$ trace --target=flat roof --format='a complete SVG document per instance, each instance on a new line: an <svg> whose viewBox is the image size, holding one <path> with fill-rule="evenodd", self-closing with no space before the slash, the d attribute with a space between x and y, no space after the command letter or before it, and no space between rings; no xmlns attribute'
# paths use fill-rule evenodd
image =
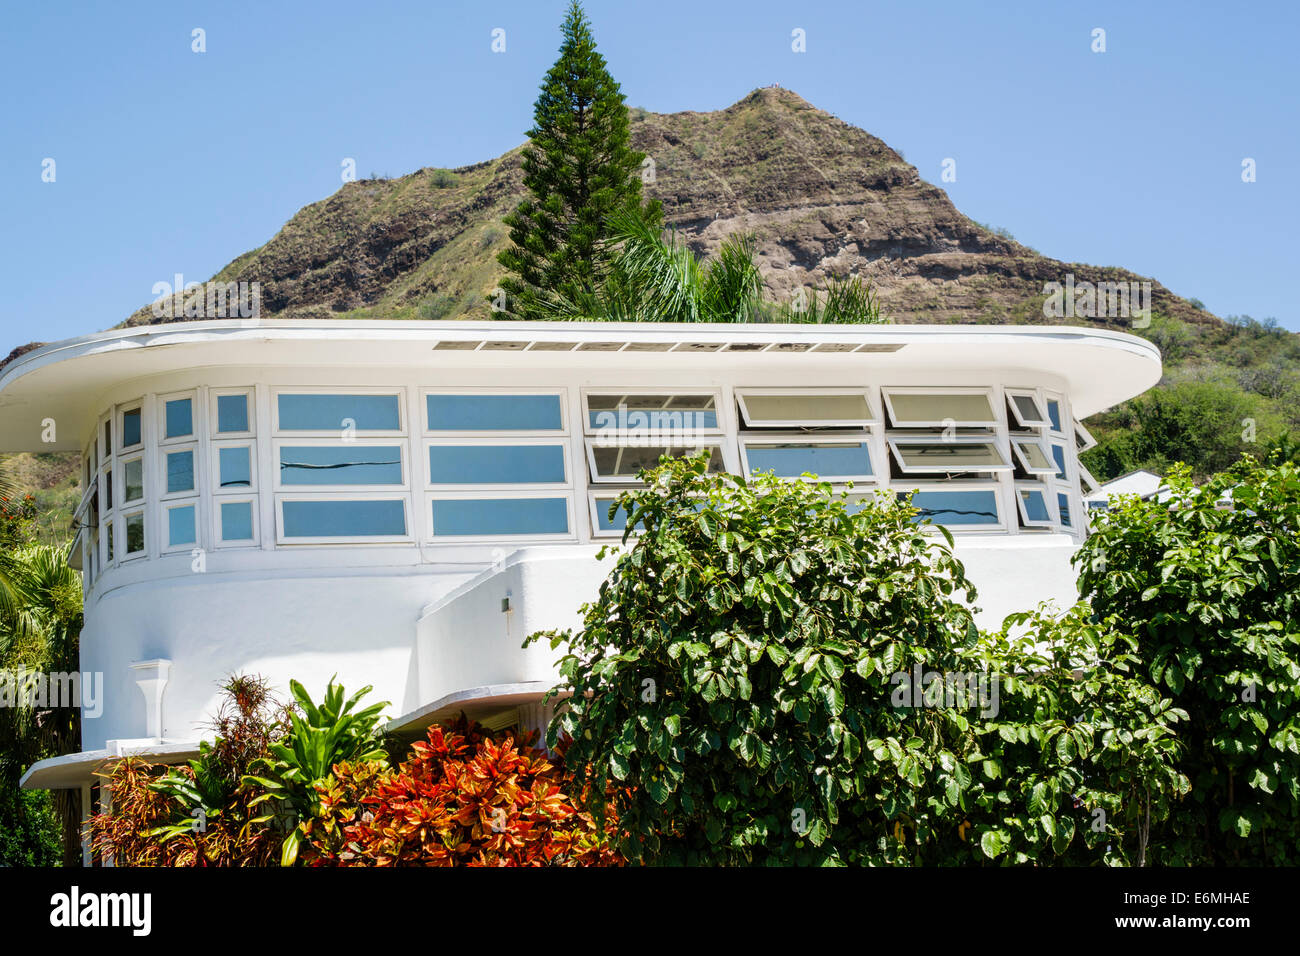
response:
<svg viewBox="0 0 1300 956"><path fill-rule="evenodd" d="M0 451L76 451L99 410L96 399L108 389L133 379L202 367L505 368L532 367L594 369L638 368L759 369L802 367L824 370L863 376L867 384L888 383L890 370L1040 371L1066 381L1076 416L1082 418L1139 394L1159 382L1162 370L1158 348L1141 337L1100 328L1003 325L901 325L721 324L489 321L485 322L249 319L179 322L117 329L49 344L18 357L0 371ZM56 443L43 443L44 420L56 421Z"/></svg>

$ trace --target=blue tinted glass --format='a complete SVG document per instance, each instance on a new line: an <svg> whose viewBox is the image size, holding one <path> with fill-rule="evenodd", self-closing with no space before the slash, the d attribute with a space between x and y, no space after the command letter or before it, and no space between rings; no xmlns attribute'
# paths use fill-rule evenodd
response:
<svg viewBox="0 0 1300 956"><path fill-rule="evenodd" d="M996 493L992 490L966 490L960 491L931 490L915 492L911 499L912 504L921 511L920 518L927 518L936 524L953 525L989 524L997 522Z"/></svg>
<svg viewBox="0 0 1300 956"><path fill-rule="evenodd" d="M243 487L251 487L251 469L250 450L247 446L221 447L218 454L219 474L219 488Z"/></svg>
<svg viewBox="0 0 1300 956"><path fill-rule="evenodd" d="M429 430L445 430L558 430L562 428L562 417L559 395L428 395L426 399Z"/></svg>
<svg viewBox="0 0 1300 956"><path fill-rule="evenodd" d="M1066 480L1065 451L1063 447L1054 443L1051 447L1052 454L1057 468L1056 477L1061 480Z"/></svg>
<svg viewBox="0 0 1300 956"><path fill-rule="evenodd" d="M1068 527L1072 527L1072 522L1069 505L1069 499L1068 494L1058 493L1058 507L1060 514L1060 519L1063 526Z"/></svg>
<svg viewBox="0 0 1300 956"><path fill-rule="evenodd" d="M401 421L398 396L394 395L335 395L313 394L282 394L278 396L279 426L281 430L325 431L341 431L350 426L358 431L401 430Z"/></svg>
<svg viewBox="0 0 1300 956"><path fill-rule="evenodd" d="M872 475L872 470L867 443L841 444L793 444L749 444L746 450L751 472L772 471L779 477L795 477L807 472L815 475L834 476Z"/></svg>
<svg viewBox="0 0 1300 956"><path fill-rule="evenodd" d="M170 438L192 435L193 431L192 424L192 404L190 399L173 400L165 402L165 437Z"/></svg>
<svg viewBox="0 0 1300 956"><path fill-rule="evenodd" d="M563 447L558 445L492 446L438 446L430 447L430 482L436 484L561 483L565 480Z"/></svg>
<svg viewBox="0 0 1300 956"><path fill-rule="evenodd" d="M434 534L438 536L536 534L568 533L567 505L565 498L527 498L523 499L452 499L433 500L433 512Z"/></svg>
<svg viewBox="0 0 1300 956"><path fill-rule="evenodd" d="M597 499L595 502L597 522L597 529L603 531L621 531L625 529L629 515L621 506L616 509L613 518L608 517L613 503L612 499Z"/></svg>
<svg viewBox="0 0 1300 956"><path fill-rule="evenodd" d="M250 540L253 536L252 513L252 502L228 502L221 505L221 532L222 540L227 541Z"/></svg>
<svg viewBox="0 0 1300 956"><path fill-rule="evenodd" d="M141 442L141 413L138 408L124 413L123 418L122 439L124 448L136 445Z"/></svg>
<svg viewBox="0 0 1300 956"><path fill-rule="evenodd" d="M1049 399L1047 403L1049 418L1051 424L1051 428L1056 431L1061 431L1061 420L1060 405L1058 401Z"/></svg>
<svg viewBox="0 0 1300 956"><path fill-rule="evenodd" d="M285 537L341 537L402 535L406 533L403 502L399 500L325 500L321 501L285 501L282 506Z"/></svg>
<svg viewBox="0 0 1300 956"><path fill-rule="evenodd" d="M341 446L283 446L280 450L281 483L285 485L400 485L402 481L401 452L400 446L367 446L350 444Z"/></svg>
<svg viewBox="0 0 1300 956"><path fill-rule="evenodd" d="M1040 491L1019 491L1020 495L1024 504L1025 512L1028 520L1032 522L1047 521L1049 517L1046 506L1045 495Z"/></svg>
<svg viewBox="0 0 1300 956"><path fill-rule="evenodd" d="M190 491L194 490L194 472L193 451L174 452L166 454L167 478L167 493Z"/></svg>
<svg viewBox="0 0 1300 956"><path fill-rule="evenodd" d="M195 526L195 506L184 506L168 510L168 541L169 547L196 543Z"/></svg>
<svg viewBox="0 0 1300 956"><path fill-rule="evenodd" d="M217 397L217 429L219 433L240 432L249 432L247 396L239 393L239 395L222 395Z"/></svg>

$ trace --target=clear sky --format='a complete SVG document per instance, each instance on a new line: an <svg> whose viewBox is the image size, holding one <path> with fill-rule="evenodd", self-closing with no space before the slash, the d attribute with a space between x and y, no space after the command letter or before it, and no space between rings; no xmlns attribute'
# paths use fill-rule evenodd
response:
<svg viewBox="0 0 1300 956"><path fill-rule="evenodd" d="M1300 60L1296 53L1300 4L1288 0L1230 4L1180 0L1104 2L934 0L929 2L723 0L588 0L597 40L630 104L661 112L725 108L756 87L780 82L817 106L882 138L949 193L959 210L1061 260L1130 267L1223 315L1245 313L1300 330L1300 308L1292 289L1300 246ZM33 339L48 341L111 327L153 298L152 286L179 273L197 282L271 237L296 210L339 189L342 161L354 158L358 176L404 174L424 166L459 166L493 157L523 141L540 77L555 58L566 0L502 2L146 2L25 3L9 5L0 39L0 80L6 96L3 124L0 273L5 293L0 352ZM956 159L957 182L940 183L943 159ZM192 52L194 28L205 30L206 53ZM493 29L505 30L505 53L492 52ZM1255 160L1256 182L1241 181L1245 158ZM794 29L805 31L806 53L791 50ZM1105 52L1093 52L1095 28L1105 29ZM47 159L54 159L54 182L43 182Z"/></svg>

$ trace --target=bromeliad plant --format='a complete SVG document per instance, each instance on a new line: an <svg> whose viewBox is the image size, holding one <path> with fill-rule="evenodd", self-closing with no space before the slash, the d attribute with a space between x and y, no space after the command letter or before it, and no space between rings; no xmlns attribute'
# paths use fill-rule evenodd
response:
<svg viewBox="0 0 1300 956"><path fill-rule="evenodd" d="M256 820L271 825L284 836L281 849L281 866L292 866L296 862L303 835L298 823L316 816L321 810L316 784L329 777L335 765L342 762L387 762L379 726L386 701L356 711L357 704L372 688L367 686L345 700L345 689L331 678L322 703L317 707L300 683L291 680L290 688L298 709L288 712L289 729L284 739L269 746L269 756L254 762L253 772L243 778L245 788L262 788L249 805L267 804L272 811Z"/></svg>

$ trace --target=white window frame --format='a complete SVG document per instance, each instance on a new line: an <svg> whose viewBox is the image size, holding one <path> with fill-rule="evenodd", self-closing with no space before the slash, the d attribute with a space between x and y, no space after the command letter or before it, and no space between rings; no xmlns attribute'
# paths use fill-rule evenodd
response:
<svg viewBox="0 0 1300 956"><path fill-rule="evenodd" d="M661 441L656 438L632 444L622 444L600 445L604 448L625 448L678 447L695 448L692 454L697 454L705 448L716 448L720 451L724 472L735 473L735 467L733 443L728 441L721 434L707 436L706 440L697 446L692 446L679 442L675 442L670 438ZM594 438L588 437L584 441L591 485L641 485L635 475L600 476L596 466L595 455L596 442Z"/></svg>
<svg viewBox="0 0 1300 956"><path fill-rule="evenodd" d="M1043 389L1044 410L1047 414L1047 430L1049 434L1056 436L1063 436L1068 434L1068 422L1072 419L1067 409L1064 395L1060 393ZM1059 418L1061 423L1061 429L1054 428L1051 424L1051 420L1049 402L1057 405Z"/></svg>
<svg viewBox="0 0 1300 956"><path fill-rule="evenodd" d="M950 427L998 429L1004 426L1004 420L1000 415L993 387L969 387L881 386L881 395L893 429L936 428ZM987 400L992 418L988 420L951 419L931 420L900 420L893 406L894 395L933 395L940 396L983 395Z"/></svg>
<svg viewBox="0 0 1300 956"><path fill-rule="evenodd" d="M251 387L210 389L208 402L209 436L210 441L217 442L247 440L256 438L256 422L255 389ZM219 419L219 398L240 395L245 397L248 416L249 430L236 432L222 432L218 431Z"/></svg>
<svg viewBox="0 0 1300 956"><path fill-rule="evenodd" d="M196 496L165 501L159 511L161 522L159 537L160 553L164 554L188 552L202 547L202 520L200 502ZM172 546L169 542L170 532L170 512L185 507L193 507L195 512L195 542Z"/></svg>
<svg viewBox="0 0 1300 956"><path fill-rule="evenodd" d="M148 558L150 551L149 543L150 525L143 502L138 506L133 506L129 509L124 507L121 514L114 518L120 522L120 552L119 563ZM127 527L128 520L138 515L141 519L143 526L144 536L141 550L137 552L128 552L127 547L128 538Z"/></svg>
<svg viewBox="0 0 1300 956"><path fill-rule="evenodd" d="M335 545L409 543L414 541L410 511L410 494L395 490L391 493L359 493L334 490L327 494L289 493L275 496L275 513L276 521L275 538L277 545L289 547L304 545ZM390 535L285 537L283 506L286 502L305 501L383 501L394 500L401 502L406 533L402 535Z"/></svg>
<svg viewBox="0 0 1300 956"><path fill-rule="evenodd" d="M424 528L426 539L439 545L452 544L473 544L509 542L570 542L577 539L576 518L572 493L561 489L546 491L530 485L524 490L515 485L509 493L483 494L479 488L474 491L443 491L440 487L437 492L425 496ZM473 500L486 498L499 499L562 499L565 504L568 531L564 533L521 533L517 534L499 533L479 535L437 535L433 526L433 500Z"/></svg>
<svg viewBox="0 0 1300 956"><path fill-rule="evenodd" d="M788 434L742 432L739 437L739 452L743 474L748 477L751 473L748 457L749 445L816 444L831 444L862 445L866 447L869 463L873 470L873 474L820 475L813 479L802 476L784 476L794 480L828 482L835 484L879 484L879 463L874 460L872 436L868 431L855 433L798 433Z"/></svg>
<svg viewBox="0 0 1300 956"><path fill-rule="evenodd" d="M691 434L712 437L717 436L720 440L724 434L725 411L721 390L717 388L663 387L646 386L617 388L603 387L582 388L581 392L582 434L589 436L600 435L601 431L591 424L590 417L589 398L593 396L620 396L635 395L673 397L696 396L708 396L713 398L715 411L716 427L693 429ZM642 436L652 439L659 434L675 435L675 430L647 429L633 431L639 442ZM645 441L646 446L656 442Z"/></svg>
<svg viewBox="0 0 1300 956"><path fill-rule="evenodd" d="M402 386L359 386L341 385L334 387L275 387L270 390L270 413L274 438L307 438L319 441L343 441L344 429L342 425L335 429L311 430L291 430L281 428L279 418L279 399L281 395L374 395L396 397L398 406L399 426L398 430L370 430L356 429L353 441L358 442L374 439L407 438L410 428L408 419L406 388ZM278 452L275 459L278 464Z"/></svg>
<svg viewBox="0 0 1300 956"><path fill-rule="evenodd" d="M158 455L160 466L159 496L161 501L169 501L180 498L194 496L200 494L201 468L198 441L188 446L177 444L158 449ZM167 463L167 457L171 454L181 453L191 451L194 487L183 491L172 492L166 491L168 478Z"/></svg>
<svg viewBox="0 0 1300 956"><path fill-rule="evenodd" d="M143 449L146 443L146 431L143 399L138 399L118 407L113 417L116 434L113 436L116 443L115 453L121 455L138 451ZM125 415L130 412L138 412L140 416L140 440L129 446L124 445L125 432L124 425Z"/></svg>
<svg viewBox="0 0 1300 956"><path fill-rule="evenodd" d="M563 388L514 388L506 386L476 387L457 386L423 388L419 390L419 401L418 406L421 417L421 434L427 439L436 440L471 437L541 437L553 440L563 438L569 434L569 412L567 390ZM428 418L428 397L434 395L530 397L557 397L560 406L561 424L560 429L516 429L436 430L430 428Z"/></svg>
<svg viewBox="0 0 1300 956"><path fill-rule="evenodd" d="M1021 428L1050 428L1050 421L1046 405L1038 389L1032 388L1026 388L1006 387L1004 391L1006 398L1006 404L1011 414ZM1025 418L1014 400L1018 397L1030 399L1040 414L1037 420Z"/></svg>
<svg viewBox="0 0 1300 956"><path fill-rule="evenodd" d="M1076 449L1076 454L1080 453L1096 446L1097 441L1088 430L1081 422L1074 421L1074 430Z"/></svg>
<svg viewBox="0 0 1300 956"><path fill-rule="evenodd" d="M989 473L1013 470L1013 466L1006 456L996 435L959 435L947 439L933 434L912 435L892 434L887 438L887 443L901 472L906 475L963 474ZM926 465L920 466L910 465L905 461L899 447L899 445L986 445L992 448L1001 460L1000 464L983 464L950 468Z"/></svg>
<svg viewBox="0 0 1300 956"><path fill-rule="evenodd" d="M158 395L155 402L157 443L160 448L167 446L197 442L200 437L200 423L203 412L197 389L188 389L170 393ZM166 407L168 402L189 399L191 403L191 432L186 435L166 437Z"/></svg>
<svg viewBox="0 0 1300 956"><path fill-rule="evenodd" d="M567 491L573 488L573 473L569 442L566 436L550 433L545 438L533 433L506 438L495 432L463 434L459 437L440 436L424 442L421 467L423 471L423 486L426 491L441 493L445 491L482 491L485 497L503 497L497 491L510 492L524 490L540 490ZM565 480L560 482L437 483L431 482L431 449L442 447L484 447L488 446L553 446L561 449Z"/></svg>
<svg viewBox="0 0 1300 956"><path fill-rule="evenodd" d="M373 438L367 432L367 437L346 441L339 439L324 439L276 438L272 441L274 492L297 497L339 492L344 493L349 497L365 496L383 497L391 493L410 491L410 464L408 460L409 442L404 440ZM281 463L281 449L286 446L306 446L340 448L379 447L397 447L401 458L401 484L339 484L287 485L283 483Z"/></svg>
<svg viewBox="0 0 1300 956"><path fill-rule="evenodd" d="M1039 475L1056 475L1056 467L1049 448L1044 441L1036 436L1030 436L1011 434L1009 438L1012 451L1024 471L1030 474ZM1021 444L1037 446L1047 462L1047 466L1033 466L1030 462L1028 457L1020 447Z"/></svg>
<svg viewBox="0 0 1300 956"><path fill-rule="evenodd" d="M210 441L212 452L210 456L210 483L213 495L224 497L232 495L239 496L257 495L258 489L258 463L257 458L258 442L254 439ZM250 485L225 487L221 484L220 461L221 449L244 447L249 449L250 473Z"/></svg>
<svg viewBox="0 0 1300 956"><path fill-rule="evenodd" d="M1014 495L1021 526L1029 528L1052 528L1056 522L1054 518L1055 508L1050 496L1053 489L1046 483L1021 481L1013 484ZM1038 493L1042 495L1046 519L1030 519L1028 515L1028 508L1023 499L1022 492Z"/></svg>
<svg viewBox="0 0 1300 956"><path fill-rule="evenodd" d="M1100 490L1100 485L1088 469L1079 461L1078 469L1081 485L1086 486L1088 494L1093 494Z"/></svg>
<svg viewBox="0 0 1300 956"><path fill-rule="evenodd" d="M213 531L212 542L214 548L233 548L256 549L260 547L259 521L259 501L257 496L246 494L240 495L226 495L212 500L212 519ZM241 504L246 503L250 505L252 538L246 539L239 539L227 541L222 539L221 506L227 504Z"/></svg>
<svg viewBox="0 0 1300 956"><path fill-rule="evenodd" d="M945 528L954 535L973 533L1008 530L1003 498L1003 485L995 480L953 481L929 481L892 484L888 490L895 493L904 493L914 491L953 492L970 491L974 492L985 491L992 492L997 521L992 523L957 525L950 526L931 521L931 526Z"/></svg>
<svg viewBox="0 0 1300 956"><path fill-rule="evenodd" d="M741 432L752 429L802 429L847 428L865 430L882 423L871 389L850 387L781 388L746 388L736 388L734 394L741 418L739 424ZM769 420L755 420L750 417L747 398L760 397L790 397L799 398L844 396L861 397L865 403L868 416L864 419L814 420L807 419Z"/></svg>
<svg viewBox="0 0 1300 956"><path fill-rule="evenodd" d="M621 538L624 533L624 529L604 529L600 527L600 519L607 507L603 509L598 503L598 499L604 499L610 501L626 491L635 490L643 486L633 484L620 487L603 487L589 489L587 496L591 533L594 538ZM640 533L633 529L632 536Z"/></svg>
<svg viewBox="0 0 1300 956"><path fill-rule="evenodd" d="M114 464L117 473L114 478L114 483L119 485L118 489L123 497L123 503L119 510L124 511L138 507L143 507L149 498L148 489L149 469L144 452L133 452L129 455L118 456ZM125 477L126 465L139 460L141 464L141 494L139 498L127 500L126 495L127 486Z"/></svg>

